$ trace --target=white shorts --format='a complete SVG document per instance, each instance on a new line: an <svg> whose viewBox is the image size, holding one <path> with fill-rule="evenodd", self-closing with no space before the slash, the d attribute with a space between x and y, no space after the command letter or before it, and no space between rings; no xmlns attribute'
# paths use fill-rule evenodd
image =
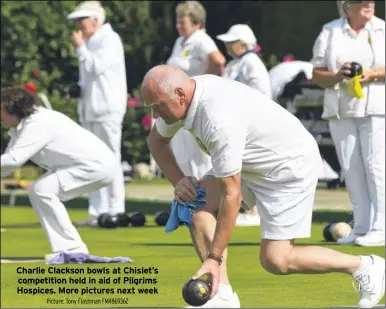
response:
<svg viewBox="0 0 386 309"><path fill-rule="evenodd" d="M272 240L287 240L299 238L307 238L311 236L312 215L313 213L315 193L318 181L318 177L322 162L318 149L316 149L309 154L298 159L298 165L294 164L292 168L284 169L281 175L286 175L289 177L283 177L279 180L257 178L251 174L246 173L242 173L242 194L244 203L249 209L256 205L261 219L261 238Z"/></svg>
<svg viewBox="0 0 386 309"><path fill-rule="evenodd" d="M317 179L314 183L306 187L303 192L294 192L280 191L280 185L274 190L270 190L266 188L262 188L258 183L242 181L242 189L243 201L247 208L251 208L256 205L258 208L258 212L261 218L261 238L272 240L286 240L300 238L307 238L311 236L312 217L315 193L317 183Z"/></svg>

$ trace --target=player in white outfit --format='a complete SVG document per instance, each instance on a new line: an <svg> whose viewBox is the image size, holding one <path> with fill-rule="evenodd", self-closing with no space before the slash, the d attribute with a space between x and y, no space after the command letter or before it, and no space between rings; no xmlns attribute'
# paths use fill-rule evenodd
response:
<svg viewBox="0 0 386 309"><path fill-rule="evenodd" d="M85 1L78 6L75 11L68 15L68 19L76 21L80 31L73 33L73 41L79 61L81 95L78 105L79 120L83 127L95 134L112 150L120 167L121 159L121 143L122 123L127 107L127 88L124 49L122 42L118 34L114 31L109 23L105 23L105 11L98 1ZM117 214L125 212L125 192L123 172L121 167L117 170L113 183L89 195L89 212L90 218L79 223L89 225L96 225L98 216L103 213Z"/></svg>
<svg viewBox="0 0 386 309"><path fill-rule="evenodd" d="M252 30L248 25L240 24L236 24L229 29L227 33L218 35L217 38L225 43L227 52L233 59L228 63L226 65L224 72L222 73L222 77L239 81L251 87L260 91L271 99L271 88L269 75L265 65L254 50L257 44L256 38Z"/></svg>
<svg viewBox="0 0 386 309"><path fill-rule="evenodd" d="M325 247L311 246L294 247L296 239L310 237L314 198L321 159L316 141L296 117L257 90L235 81L214 76L206 75L191 78L180 70L169 66L157 66L147 73L141 86L145 104L151 106L157 121L148 138L148 144L152 154L160 167L175 187L176 200L192 201L196 198L195 189L190 181L178 167L169 147L170 138L182 127L190 131L202 149L210 155L213 169L196 184L206 189L206 207L195 211L192 220L191 236L203 265L193 278L208 274L212 281L212 298L204 307L220 308L241 307L236 293L223 293L220 286L227 279L225 261L226 251L242 200L249 206L258 205L261 218L261 237L260 260L263 267L272 274L313 273L341 272L352 275L359 284L361 291L358 307L371 307L377 304L384 294L385 260L377 256L355 256L341 253ZM218 208L217 223L214 214Z"/></svg>
<svg viewBox="0 0 386 309"><path fill-rule="evenodd" d="M167 61L167 64L180 68L189 76L193 76L208 73L219 75L221 68L225 63L225 59L210 36L205 32L206 12L204 7L198 1L187 1L178 5L176 9L177 21L177 29L180 36L175 43L171 55ZM197 146L195 141L187 130L181 129L174 137L171 143L174 154L180 167L184 172L184 174L200 178L211 168L210 158Z"/></svg>
<svg viewBox="0 0 386 309"><path fill-rule="evenodd" d="M325 89L323 112L322 117L329 121L331 135L344 176L347 188L353 208L354 222L353 232L346 237L339 239L338 243L344 245L350 244L364 246L385 246L385 83L385 21L374 15L375 1L338 1L341 18L332 21L325 25L314 44L312 62L314 66L313 82ZM363 94L362 98L353 97L348 91L348 79L345 74L349 74L350 63L354 61L362 65L364 75L359 80Z"/></svg>
<svg viewBox="0 0 386 309"><path fill-rule="evenodd" d="M264 64L254 50L257 44L256 38L251 28L247 25L242 24L238 24L231 27L228 32L217 36L217 38L225 43L227 52L233 59L227 64L223 73L222 72L222 77L239 81L253 88L258 90L270 98L271 98L271 91L270 80L267 69ZM260 225L260 217L258 214L257 206L254 207L238 215L236 222L236 226L256 226Z"/></svg>
<svg viewBox="0 0 386 309"><path fill-rule="evenodd" d="M1 176L3 177L30 160L48 171L34 182L29 190L29 198L32 206L35 210L50 244L53 253L46 256L47 260L59 252L68 251L88 253L87 247L73 225L62 201L67 201L75 197L90 193L103 187L111 182L118 168L117 163L111 150L96 136L83 128L66 116L58 112L41 107L36 106L36 96L25 89L15 87L1 90L1 125L10 129L11 138L6 150L1 156Z"/></svg>

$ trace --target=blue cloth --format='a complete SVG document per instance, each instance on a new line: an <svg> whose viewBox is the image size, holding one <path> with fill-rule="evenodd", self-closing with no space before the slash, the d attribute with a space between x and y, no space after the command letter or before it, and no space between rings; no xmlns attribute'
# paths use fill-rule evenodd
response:
<svg viewBox="0 0 386 309"><path fill-rule="evenodd" d="M78 264L87 263L130 263L134 261L131 258L127 257L115 257L113 258L96 256L84 253L68 252L61 252L46 262L46 264L61 264L74 263Z"/></svg>
<svg viewBox="0 0 386 309"><path fill-rule="evenodd" d="M185 225L189 227L191 226L191 217L193 209L201 208L205 207L206 202L205 201L205 197L206 191L202 188L196 188L197 200L193 202L186 202L185 204L181 204L174 200L173 200L171 208L171 212L165 228L166 233L174 231L178 228L180 222L184 222Z"/></svg>

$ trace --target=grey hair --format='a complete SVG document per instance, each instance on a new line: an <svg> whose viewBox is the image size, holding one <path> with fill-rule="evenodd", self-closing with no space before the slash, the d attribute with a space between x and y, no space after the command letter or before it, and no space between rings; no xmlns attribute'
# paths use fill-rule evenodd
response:
<svg viewBox="0 0 386 309"><path fill-rule="evenodd" d="M340 17L343 18L347 18L347 14L346 9L347 1L337 1L337 6L339 14Z"/></svg>
<svg viewBox="0 0 386 309"><path fill-rule="evenodd" d="M159 70L162 65L161 66L155 67L149 70L144 77L143 82L142 89L148 84L150 80L156 85L158 90L168 95L169 97L173 97L175 94L175 90L181 83L183 77L178 71L174 74L172 74L168 75L168 78L165 78L165 75L160 73Z"/></svg>

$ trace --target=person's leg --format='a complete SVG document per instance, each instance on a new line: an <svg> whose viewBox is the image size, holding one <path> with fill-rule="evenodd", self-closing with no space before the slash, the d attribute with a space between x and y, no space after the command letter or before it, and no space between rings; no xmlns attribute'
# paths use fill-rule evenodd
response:
<svg viewBox="0 0 386 309"><path fill-rule="evenodd" d="M308 186L304 192L295 193L278 190L277 195L258 192L257 196L261 204L262 221L260 259L262 266L269 272L276 275L301 274L315 274L335 272L350 274L357 280L361 288L361 297L357 307L371 307L377 304L384 295L384 284L385 260L377 256L356 256L343 253L327 248L319 246L294 247L295 239L311 237L312 212L317 181L315 184Z"/></svg>
<svg viewBox="0 0 386 309"><path fill-rule="evenodd" d="M97 124L96 134L99 138L105 142L107 146L111 149L114 154L115 158L117 162L118 166L114 179L105 189L107 194L107 202L109 209L109 214L116 214L125 212L125 188L124 177L121 162L121 143L122 127L121 123L117 122L103 122Z"/></svg>
<svg viewBox="0 0 386 309"><path fill-rule="evenodd" d="M366 171L366 178L370 194L371 202L371 223L370 232L363 236L356 239L356 244L363 246L385 246L385 117L375 117L364 118L359 128L360 135L361 149L363 156L363 161Z"/></svg>
<svg viewBox="0 0 386 309"><path fill-rule="evenodd" d="M370 229L370 206L371 202L366 179L366 174L363 162L359 137L359 133L355 119L343 119L339 120L332 120L329 122L331 135L334 143L338 159L343 172L347 189L349 194L353 209L354 223L353 233L347 237L337 240L341 244L354 244L355 239L359 236L366 234Z"/></svg>
<svg viewBox="0 0 386 309"><path fill-rule="evenodd" d="M360 257L342 253L325 247L317 246L294 247L295 240L276 240L262 239L261 243L260 260L263 267L271 273L279 275L299 273L304 274L311 274L335 272L340 272L348 274L353 274L358 268L360 264Z"/></svg>
<svg viewBox="0 0 386 309"><path fill-rule="evenodd" d="M76 223L79 225L89 225L93 226L97 225L97 219L100 214L108 212L108 201L107 188L102 188L90 193L88 197L89 206L88 210L90 218ZM87 130L98 136L97 134L99 131L99 126L94 122L85 122L81 125Z"/></svg>
<svg viewBox="0 0 386 309"><path fill-rule="evenodd" d="M45 233L53 252L57 252L69 250L85 246L77 230L73 225L66 209L59 197L61 190L59 181L55 173L46 173L33 183L29 190L29 198L32 206L35 210Z"/></svg>

